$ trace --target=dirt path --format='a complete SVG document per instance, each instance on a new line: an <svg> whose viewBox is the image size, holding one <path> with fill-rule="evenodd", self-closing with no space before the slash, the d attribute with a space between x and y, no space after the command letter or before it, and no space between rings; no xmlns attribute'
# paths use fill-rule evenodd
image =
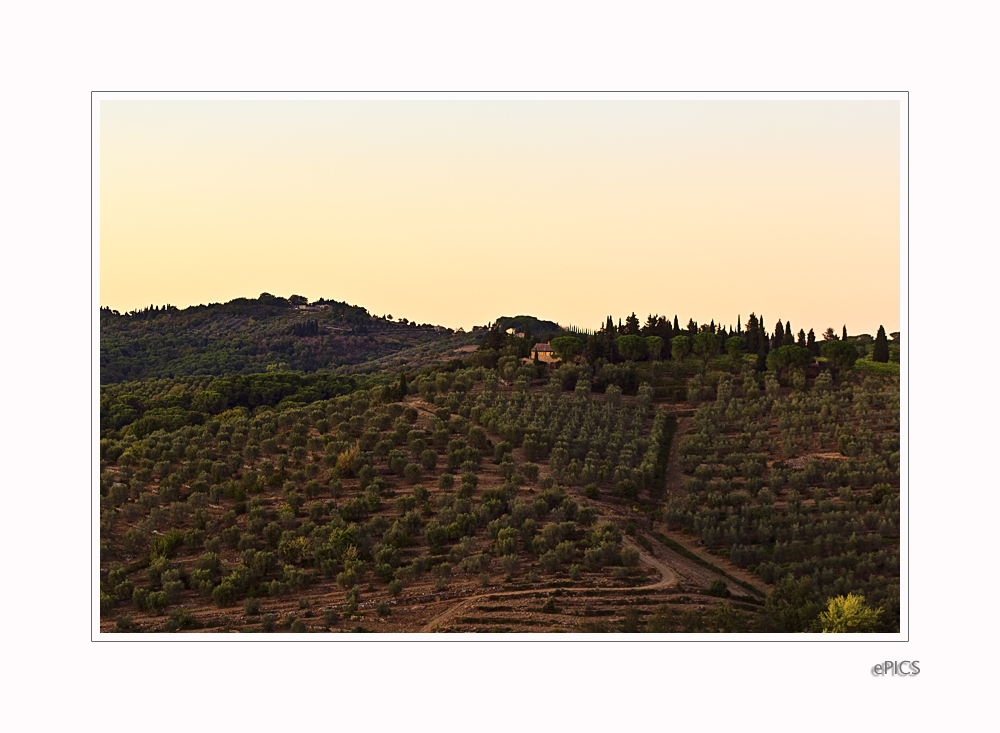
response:
<svg viewBox="0 0 1000 733"><path fill-rule="evenodd" d="M546 589L535 589L505 592L496 590L471 596L456 602L426 623L421 630L422 633L430 633L476 602L481 601L490 597L500 595L507 597L529 595L544 593ZM679 579L672 568L665 562L651 556L641 548L631 543L623 541L623 545L633 547L640 552L640 561L644 564L652 566L660 572L662 576L657 582L633 588L622 588L626 590L657 589L674 585ZM558 589L562 592L573 592L592 591L594 586L581 586Z"/></svg>
<svg viewBox="0 0 1000 733"><path fill-rule="evenodd" d="M769 591L767 586L758 578L726 559L712 554L693 544L690 537L667 532L661 525L660 530L672 540L683 546L687 550L729 574L751 585L766 595ZM710 584L714 580L722 578L734 594L743 595L748 595L748 591L743 587L711 570L689 560L667 548L662 548L668 553L678 558L693 570L695 577Z"/></svg>
<svg viewBox="0 0 1000 733"><path fill-rule="evenodd" d="M714 580L723 579L734 596L748 596L747 590L738 584L658 543L652 538L647 538L655 548L654 555L650 554L626 537L622 545L634 547L639 552L641 564L655 568L661 575L660 580L634 589L660 589L674 586L681 581L701 588L707 588ZM506 592L493 590L450 601L448 606L423 625L420 632L429 633L442 626L478 602L500 595L507 597L533 595L546 592L541 588ZM666 496L679 493L683 475L679 464L680 446L683 436L690 431L694 423L694 417L680 417L672 443L666 481ZM692 552L737 577L758 587L757 583L738 568L708 555L675 537L670 537ZM606 511L605 518L623 521L614 507L604 502L596 501L591 503ZM410 403L426 414L433 415L433 406L428 405L418 398ZM519 446L513 450L514 461L519 466L525 462ZM561 588L562 592L579 592L593 590L593 586ZM500 441L501 437L483 427L494 444ZM547 463L540 466L540 476L547 474Z"/></svg>
<svg viewBox="0 0 1000 733"><path fill-rule="evenodd" d="M680 448L683 438L691 429L694 423L694 417L680 417L677 421L677 425L673 436L665 481L665 500L679 493L683 477L679 459L680 455Z"/></svg>
<svg viewBox="0 0 1000 733"><path fill-rule="evenodd" d="M760 580L727 560L711 554L694 545L689 538L669 532L664 524L660 525L659 530L671 539L681 545L687 550L731 575L751 585L766 594L768 590ZM692 429L694 422L694 417L679 418L672 444L665 484L665 499L680 495L683 476L679 458L682 439ZM725 581L731 592L738 595L746 595L746 589L726 578L683 557L667 548L663 548L664 552L668 553L679 561L678 565L689 571L689 579L697 583L709 584L714 580L721 578Z"/></svg>

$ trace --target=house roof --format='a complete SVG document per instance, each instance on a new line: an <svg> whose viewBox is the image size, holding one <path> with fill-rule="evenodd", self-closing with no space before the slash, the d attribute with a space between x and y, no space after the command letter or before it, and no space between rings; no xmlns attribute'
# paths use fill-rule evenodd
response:
<svg viewBox="0 0 1000 733"><path fill-rule="evenodd" d="M551 346L547 343L539 343L532 347L532 351L543 352L551 352L552 350Z"/></svg>

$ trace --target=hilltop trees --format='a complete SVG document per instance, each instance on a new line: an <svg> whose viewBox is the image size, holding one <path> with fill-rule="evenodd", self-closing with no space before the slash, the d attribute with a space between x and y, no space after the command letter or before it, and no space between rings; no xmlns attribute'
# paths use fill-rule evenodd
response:
<svg viewBox="0 0 1000 733"><path fill-rule="evenodd" d="M889 350L887 337L883 326L880 324L875 340L872 355L872 360L876 362L885 363L889 362Z"/></svg>
<svg viewBox="0 0 1000 733"><path fill-rule="evenodd" d="M582 340L576 337L570 336L564 336L553 339L550 343L553 351L564 363L570 363L582 352L583 346Z"/></svg>
<svg viewBox="0 0 1000 733"><path fill-rule="evenodd" d="M708 331L704 331L695 335L693 346L694 353L698 356L702 363L702 377L706 374L708 362L719 353L719 341L714 333Z"/></svg>
<svg viewBox="0 0 1000 733"><path fill-rule="evenodd" d="M813 358L812 353L807 349L792 345L785 345L771 351L768 355L766 361L768 368L774 369L780 372L792 367L799 366L804 366L810 363Z"/></svg>
<svg viewBox="0 0 1000 733"><path fill-rule="evenodd" d="M631 361L637 361L647 354L647 344L645 339L637 335L622 335L617 339L618 350L625 359Z"/></svg>
<svg viewBox="0 0 1000 733"><path fill-rule="evenodd" d="M680 361L684 359L691 351L691 339L686 335L677 335L671 341L671 354L673 359Z"/></svg>
<svg viewBox="0 0 1000 733"><path fill-rule="evenodd" d="M817 344L815 334L813 329L810 329L807 336L805 346L812 352L814 356L819 356L819 347Z"/></svg>
<svg viewBox="0 0 1000 733"><path fill-rule="evenodd" d="M634 312L626 318L625 325L625 334L635 336L639 335L639 323L638 318Z"/></svg>
<svg viewBox="0 0 1000 733"><path fill-rule="evenodd" d="M852 367L858 358L858 353L853 345L843 340L832 340L824 343L821 348L822 355L833 361L838 370L849 369Z"/></svg>
<svg viewBox="0 0 1000 733"><path fill-rule="evenodd" d="M742 358L742 354L747 346L744 339L739 336L731 336L725 343L725 347L726 351L732 360L734 366L738 366Z"/></svg>

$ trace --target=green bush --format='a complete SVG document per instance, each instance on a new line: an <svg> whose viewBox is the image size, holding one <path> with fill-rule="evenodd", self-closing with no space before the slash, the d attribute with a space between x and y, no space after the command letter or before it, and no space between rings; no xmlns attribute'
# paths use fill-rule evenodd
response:
<svg viewBox="0 0 1000 733"><path fill-rule="evenodd" d="M229 582L224 582L215 587L212 593L213 602L219 607L225 607L230 606L234 603L236 595L235 589Z"/></svg>
<svg viewBox="0 0 1000 733"><path fill-rule="evenodd" d="M244 605L244 613L249 616L260 615L261 604L260 599L255 597L250 597L245 600Z"/></svg>
<svg viewBox="0 0 1000 733"><path fill-rule="evenodd" d="M726 583L721 579L717 579L712 581L706 593L711 596L723 598L730 597L731 593Z"/></svg>

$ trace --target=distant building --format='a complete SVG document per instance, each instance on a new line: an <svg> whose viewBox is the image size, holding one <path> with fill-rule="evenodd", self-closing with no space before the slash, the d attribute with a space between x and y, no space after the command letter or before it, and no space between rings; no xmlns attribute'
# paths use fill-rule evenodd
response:
<svg viewBox="0 0 1000 733"><path fill-rule="evenodd" d="M553 363L560 360L555 355L549 343L538 343L532 347L532 354L533 358L537 357L538 361L544 363Z"/></svg>

